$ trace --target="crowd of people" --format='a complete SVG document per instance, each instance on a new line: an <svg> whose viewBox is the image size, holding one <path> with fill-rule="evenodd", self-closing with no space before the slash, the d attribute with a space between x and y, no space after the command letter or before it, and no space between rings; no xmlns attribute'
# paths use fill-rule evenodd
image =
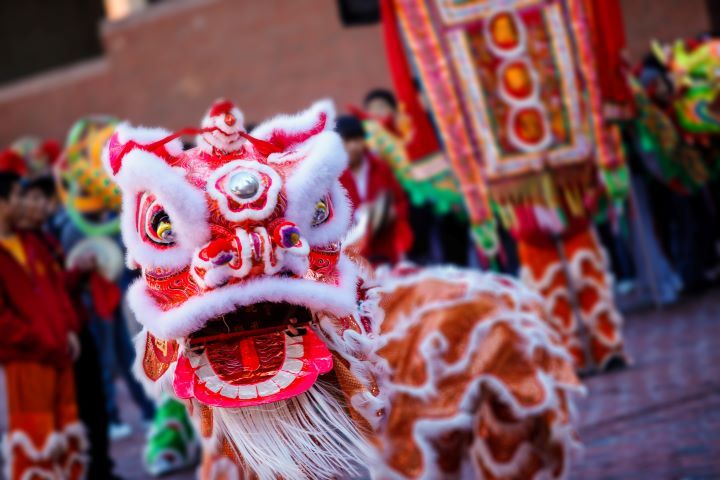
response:
<svg viewBox="0 0 720 480"><path fill-rule="evenodd" d="M122 422L115 396L115 374L122 374L147 423L152 422L155 407L131 372L134 351L126 320L121 313L122 282L106 278L91 250L82 251L70 264L66 254L83 238L62 209L50 169L55 158L44 149L33 149L32 156L24 157L11 149L3 153L0 168L0 314L5 333L2 338L3 432L26 432L38 450L55 445L46 461L65 472L71 479L86 467L89 478L112 478L112 462L109 455L109 440L129 435L130 427ZM10 434L6 439L4 465L9 476L24 462L19 446L21 441Z"/></svg>

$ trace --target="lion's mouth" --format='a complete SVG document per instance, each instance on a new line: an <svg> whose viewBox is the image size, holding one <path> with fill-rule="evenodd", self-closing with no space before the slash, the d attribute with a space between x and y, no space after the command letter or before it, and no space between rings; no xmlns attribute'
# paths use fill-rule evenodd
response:
<svg viewBox="0 0 720 480"><path fill-rule="evenodd" d="M296 396L310 388L320 374L327 372L332 368L332 357L324 344L310 328L314 316L306 307L283 303L264 302L243 307L233 312L211 320L201 329L188 336L185 342L186 349L178 362L174 384L176 393L182 398L194 397L203 403L214 406L235 407L255 405L272 402Z"/></svg>

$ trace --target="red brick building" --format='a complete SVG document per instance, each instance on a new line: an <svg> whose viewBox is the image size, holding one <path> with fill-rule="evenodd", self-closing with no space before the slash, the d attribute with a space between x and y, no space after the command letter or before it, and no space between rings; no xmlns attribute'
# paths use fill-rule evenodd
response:
<svg viewBox="0 0 720 480"><path fill-rule="evenodd" d="M239 104L250 122L256 122L276 113L294 111L321 97L332 97L340 106L359 101L369 88L390 85L379 25L345 27L341 24L336 0L266 0L253 2L233 0L173 0L152 5L120 21L103 21L99 27L103 55L0 86L0 147L21 135L32 134L62 138L71 123L79 117L91 113L110 113L139 123L174 128L196 124L211 101L220 96L231 98ZM636 60L644 53L651 38L664 40L693 35L710 28L706 0L623 0L631 56Z"/></svg>

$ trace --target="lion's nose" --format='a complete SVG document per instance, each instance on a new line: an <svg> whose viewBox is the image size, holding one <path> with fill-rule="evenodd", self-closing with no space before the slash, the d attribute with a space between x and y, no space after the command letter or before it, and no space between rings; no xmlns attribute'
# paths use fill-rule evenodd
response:
<svg viewBox="0 0 720 480"><path fill-rule="evenodd" d="M233 277L244 277L248 272L249 261L242 256L242 247L237 235L214 238L197 252L193 265L193 273L200 282L210 289L219 287L226 284Z"/></svg>
<svg viewBox="0 0 720 480"><path fill-rule="evenodd" d="M209 262L216 266L224 265L229 263L236 257L236 252L235 239L227 237L222 237L211 241L200 251L199 255L202 260Z"/></svg>
<svg viewBox="0 0 720 480"><path fill-rule="evenodd" d="M273 275L284 269L288 269L294 273L301 275L307 270L309 249L296 225L283 219L279 219L269 225L267 230L264 226L256 226L250 230L238 227L233 232L214 238L200 249L195 256L193 274L205 286L212 289L227 284L230 279L261 275Z"/></svg>

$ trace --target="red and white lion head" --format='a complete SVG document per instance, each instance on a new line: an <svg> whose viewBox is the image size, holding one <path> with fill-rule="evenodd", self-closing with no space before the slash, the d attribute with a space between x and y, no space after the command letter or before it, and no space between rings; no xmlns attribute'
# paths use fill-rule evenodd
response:
<svg viewBox="0 0 720 480"><path fill-rule="evenodd" d="M341 140L333 131L334 113L331 103L323 100L297 116L278 116L246 134L241 112L228 101L218 101L205 115L195 148L184 150L178 136L161 129L136 128L124 123L118 127L105 149L104 163L123 192L122 231L129 266L142 268L142 276L129 290L130 306L151 335L146 336L161 363L176 364L173 386L177 395L214 406L238 407L268 403L296 396L312 387L318 376L332 369L332 358L326 346L308 326L320 312L340 317L356 311L356 267L341 254L340 243L350 224L350 206L338 179L347 164ZM164 375L167 370L146 373L151 379Z"/></svg>

